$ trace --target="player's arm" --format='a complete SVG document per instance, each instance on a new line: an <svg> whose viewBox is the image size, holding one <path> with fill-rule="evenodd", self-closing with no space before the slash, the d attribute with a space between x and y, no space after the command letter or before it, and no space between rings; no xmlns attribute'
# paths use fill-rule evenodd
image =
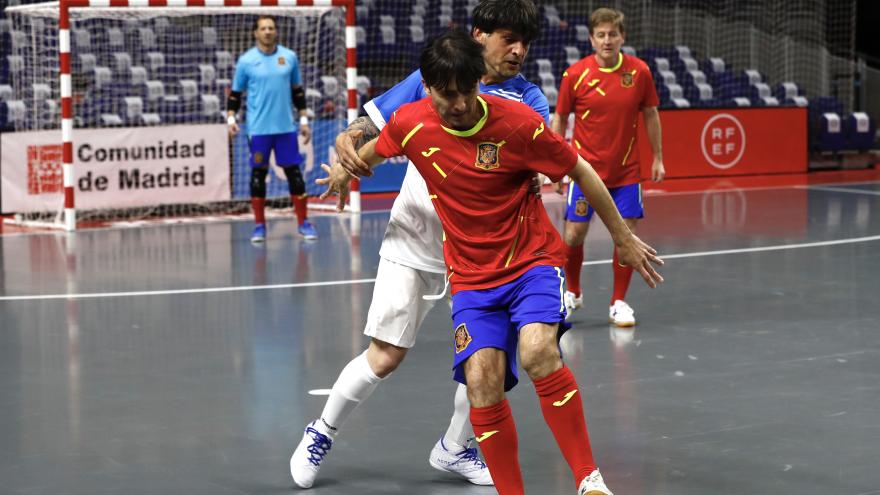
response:
<svg viewBox="0 0 880 495"><path fill-rule="evenodd" d="M321 165L323 170L328 173L327 177L315 180L316 184L328 186L325 192L321 194L320 198L324 199L333 194L338 194L337 211L342 212L349 193L350 182L353 177L338 161L331 167L325 164ZM360 160L366 164L371 170L385 160L376 150L376 144L379 138L375 138L364 145L356 152Z"/></svg>
<svg viewBox="0 0 880 495"><path fill-rule="evenodd" d="M605 186L590 164L579 155L576 165L568 174L578 185L591 205L599 216L609 231L618 252L619 262L623 265L631 266L640 273L644 280L652 289L664 280L651 264L663 265L663 261L657 256L657 251L643 242L628 229L616 207L614 202Z"/></svg>
<svg viewBox="0 0 880 495"><path fill-rule="evenodd" d="M299 119L299 130L304 139L304 144L308 144L311 138L311 130L309 126L309 122L307 112L307 105L305 91L303 87L298 84L291 85L291 92L293 104L297 110Z"/></svg>
<svg viewBox="0 0 880 495"><path fill-rule="evenodd" d="M227 122L230 135L235 136L240 130L237 121L236 116L241 107L242 95L248 83L247 73L244 62L240 59L236 62L235 71L232 87L227 99Z"/></svg>
<svg viewBox="0 0 880 495"><path fill-rule="evenodd" d="M652 180L656 182L661 182L665 176L665 168L663 163L662 150L662 135L660 119L658 110L656 106L644 107L642 110L647 133L654 157L652 165Z"/></svg>
<svg viewBox="0 0 880 495"><path fill-rule="evenodd" d="M363 116L352 121L347 128L336 137L335 146L337 161L341 166L351 174L358 176L372 176L372 168L358 156L358 149L362 147L364 143L374 140L379 134L380 130L369 116Z"/></svg>

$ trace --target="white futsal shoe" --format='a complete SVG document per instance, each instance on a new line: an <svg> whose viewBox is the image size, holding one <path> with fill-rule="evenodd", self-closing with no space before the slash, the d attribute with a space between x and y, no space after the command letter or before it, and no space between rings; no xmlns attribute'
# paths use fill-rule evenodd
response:
<svg viewBox="0 0 880 495"><path fill-rule="evenodd" d="M460 452L454 452L447 450L442 438L434 445L429 458L429 464L434 468L438 470L457 474L463 477L468 481L476 485L490 486L494 484L486 464L479 457L476 448L469 448L466 445Z"/></svg>
<svg viewBox="0 0 880 495"><path fill-rule="evenodd" d="M609 321L619 327L630 327L635 325L634 311L627 303L622 300L616 300L613 305L610 306L609 311Z"/></svg>
<svg viewBox="0 0 880 495"><path fill-rule="evenodd" d="M330 436L318 430L321 419L312 422L305 428L303 438L290 459L290 471L295 484L302 488L310 488L313 484L324 459L331 449L333 441Z"/></svg>
<svg viewBox="0 0 880 495"><path fill-rule="evenodd" d="M581 308L583 305L583 295L577 296L572 292L566 291L564 295L564 303L566 311L566 319L569 319L574 311Z"/></svg>
<svg viewBox="0 0 880 495"><path fill-rule="evenodd" d="M588 476L581 481L578 491L578 495L614 495L607 487L604 482L601 474L597 468Z"/></svg>

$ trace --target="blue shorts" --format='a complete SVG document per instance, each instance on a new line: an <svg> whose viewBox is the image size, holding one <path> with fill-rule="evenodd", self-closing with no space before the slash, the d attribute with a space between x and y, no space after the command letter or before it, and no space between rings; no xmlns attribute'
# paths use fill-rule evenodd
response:
<svg viewBox="0 0 880 495"><path fill-rule="evenodd" d="M539 266L529 270L512 282L490 289L459 291L452 298L452 314L455 330L453 336L454 362L453 366L454 380L466 384L463 364L473 353L482 348L497 348L506 352L508 367L505 379L505 391L512 389L518 382L517 353L519 330L525 325L533 323L560 324L557 339L571 326L565 323L566 314L563 297L565 284L563 271L560 267Z"/></svg>
<svg viewBox="0 0 880 495"><path fill-rule="evenodd" d="M250 159L250 165L255 168L268 166L270 153L274 150L276 164L282 168L301 165L303 159L298 149L298 139L296 131L282 134L256 135L249 137Z"/></svg>
<svg viewBox="0 0 880 495"><path fill-rule="evenodd" d="M638 183L629 185L608 189L622 218L631 218L642 219L644 214L641 185ZM569 186L565 219L572 222L589 222L593 215L594 210L585 197L577 184L571 182Z"/></svg>

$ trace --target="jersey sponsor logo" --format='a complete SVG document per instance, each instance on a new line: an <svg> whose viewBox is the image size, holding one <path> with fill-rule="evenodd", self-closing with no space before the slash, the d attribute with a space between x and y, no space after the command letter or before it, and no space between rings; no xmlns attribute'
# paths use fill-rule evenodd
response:
<svg viewBox="0 0 880 495"><path fill-rule="evenodd" d="M476 438L476 442L481 443L497 433L499 433L499 430L492 430L494 431L489 431L485 432L477 437Z"/></svg>
<svg viewBox="0 0 880 495"><path fill-rule="evenodd" d="M579 216L586 216L588 209L588 202L582 198L577 200L575 208L575 214Z"/></svg>
<svg viewBox="0 0 880 495"><path fill-rule="evenodd" d="M557 407L561 407L568 403L572 397L576 394L578 390L576 389L565 394L564 398L562 400L553 402L553 406Z"/></svg>
<svg viewBox="0 0 880 495"><path fill-rule="evenodd" d="M466 324L462 323L455 329L454 336L454 342L455 350L456 354L463 352L468 346L471 343L472 339L467 329Z"/></svg>
<svg viewBox="0 0 880 495"><path fill-rule="evenodd" d="M544 130L544 124L542 121L538 128L534 131L533 136L533 140L535 140L539 134L540 135Z"/></svg>
<svg viewBox="0 0 880 495"><path fill-rule="evenodd" d="M278 60L278 65L283 66L286 64L285 58L283 56L279 56L277 60Z"/></svg>
<svg viewBox="0 0 880 495"><path fill-rule="evenodd" d="M477 156L475 166L483 170L489 171L500 167L500 148L505 144L505 140L499 143L483 142L478 144Z"/></svg>
<svg viewBox="0 0 880 495"><path fill-rule="evenodd" d="M634 75L635 71L630 72L623 72L621 75L621 86L625 88L629 88L633 87L634 83Z"/></svg>
<svg viewBox="0 0 880 495"><path fill-rule="evenodd" d="M428 147L430 148L426 151L421 151L422 156L427 157L429 157L442 149L435 147Z"/></svg>

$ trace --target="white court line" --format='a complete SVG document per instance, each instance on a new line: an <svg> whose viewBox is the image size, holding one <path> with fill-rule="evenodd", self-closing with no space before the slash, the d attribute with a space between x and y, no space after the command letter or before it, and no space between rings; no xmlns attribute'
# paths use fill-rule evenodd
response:
<svg viewBox="0 0 880 495"><path fill-rule="evenodd" d="M70 299L83 299L163 295L236 292L263 290L364 284L376 282L373 278L369 279L339 280L335 281L264 285L169 290L103 293L63 294L41 295L0 296L0 301L45 300ZM796 249L880 241L880 235L872 236L806 243L723 250L660 255L664 259L674 259L772 251ZM583 262L584 266L592 265L609 264L613 260L605 259Z"/></svg>
<svg viewBox="0 0 880 495"><path fill-rule="evenodd" d="M858 189L850 189L841 187L821 186L802 186L799 188L810 190L822 191L835 192L840 192L854 194L860 194L869 195L880 196L880 191L873 191Z"/></svg>

